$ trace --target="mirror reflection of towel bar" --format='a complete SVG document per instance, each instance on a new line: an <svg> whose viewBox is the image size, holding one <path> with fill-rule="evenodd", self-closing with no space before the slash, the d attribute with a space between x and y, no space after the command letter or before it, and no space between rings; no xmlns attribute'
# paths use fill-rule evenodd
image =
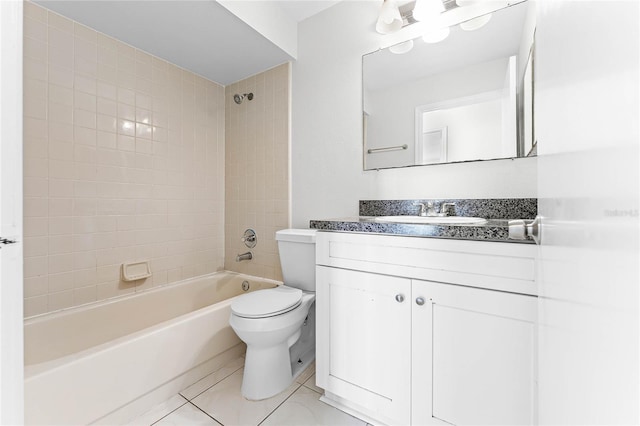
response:
<svg viewBox="0 0 640 426"><path fill-rule="evenodd" d="M409 145L406 144L402 145L389 147L377 148L368 149L367 152L368 154L380 152L394 151L397 150L404 150L408 149L408 146Z"/></svg>

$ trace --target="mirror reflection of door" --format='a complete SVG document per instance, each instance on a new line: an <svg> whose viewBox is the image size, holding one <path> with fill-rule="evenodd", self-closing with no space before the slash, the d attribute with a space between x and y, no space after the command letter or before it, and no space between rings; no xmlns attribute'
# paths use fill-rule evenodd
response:
<svg viewBox="0 0 640 426"><path fill-rule="evenodd" d="M517 149L516 94L517 87L516 76L516 57L512 56L499 64L500 76L494 90L481 92L468 96L418 106L415 110L415 165L421 165L515 157Z"/></svg>
<svg viewBox="0 0 640 426"><path fill-rule="evenodd" d="M416 165L421 165L443 163L447 162L447 126L434 130L427 130L423 132L419 141L417 141L416 148Z"/></svg>

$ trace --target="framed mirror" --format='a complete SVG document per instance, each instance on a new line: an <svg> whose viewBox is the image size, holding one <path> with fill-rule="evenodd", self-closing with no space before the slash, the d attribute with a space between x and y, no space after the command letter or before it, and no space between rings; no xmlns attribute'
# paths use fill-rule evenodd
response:
<svg viewBox="0 0 640 426"><path fill-rule="evenodd" d="M530 1L521 1L498 10L455 23L449 27L449 35L443 40L434 43L425 36L367 54L363 56L363 106L364 166L365 170L511 158L535 155L535 143L533 127L533 87L534 83L533 44L535 29L535 11ZM454 2L448 2L449 9L441 16L462 11ZM482 26L466 24L484 22Z"/></svg>

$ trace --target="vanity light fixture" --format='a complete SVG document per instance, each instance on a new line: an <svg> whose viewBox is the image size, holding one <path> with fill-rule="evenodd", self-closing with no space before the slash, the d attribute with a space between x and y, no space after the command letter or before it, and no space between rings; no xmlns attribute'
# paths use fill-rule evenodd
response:
<svg viewBox="0 0 640 426"><path fill-rule="evenodd" d="M409 40L392 46L389 49L390 52L396 54L403 54L408 52L412 50L414 44L413 40Z"/></svg>
<svg viewBox="0 0 640 426"><path fill-rule="evenodd" d="M395 0L384 0L376 25L376 31L381 34L390 34L396 32L402 28L403 22L401 15Z"/></svg>
<svg viewBox="0 0 640 426"><path fill-rule="evenodd" d="M415 20L420 21L427 21L434 20L438 18L442 12L445 12L445 7L442 0L416 0L412 15Z"/></svg>
<svg viewBox="0 0 640 426"><path fill-rule="evenodd" d="M413 15L413 18L426 24L427 31L423 35L423 40L427 43L437 43L447 38L450 32L448 27L443 27L441 21L441 14L447 10L442 0L416 0L412 15Z"/></svg>
<svg viewBox="0 0 640 426"><path fill-rule="evenodd" d="M488 23L491 18L492 14L490 13L465 21L459 24L460 28L466 31L471 31L476 30L482 27Z"/></svg>

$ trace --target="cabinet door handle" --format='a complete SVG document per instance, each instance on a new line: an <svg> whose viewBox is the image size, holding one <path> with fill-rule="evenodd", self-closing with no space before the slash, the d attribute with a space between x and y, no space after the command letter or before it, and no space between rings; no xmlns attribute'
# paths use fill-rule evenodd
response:
<svg viewBox="0 0 640 426"><path fill-rule="evenodd" d="M400 303L402 303L405 299L404 295L402 294L398 294L395 296L395 300Z"/></svg>
<svg viewBox="0 0 640 426"><path fill-rule="evenodd" d="M416 304L420 306L424 305L425 303L425 299L423 297L420 297L416 298Z"/></svg>

